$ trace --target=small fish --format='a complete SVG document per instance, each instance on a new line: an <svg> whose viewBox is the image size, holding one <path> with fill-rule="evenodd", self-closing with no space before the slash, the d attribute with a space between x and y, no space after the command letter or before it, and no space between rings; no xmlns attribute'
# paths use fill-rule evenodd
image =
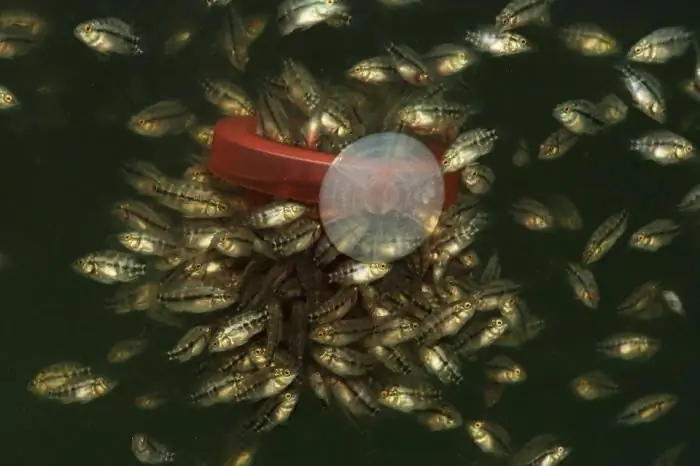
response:
<svg viewBox="0 0 700 466"><path fill-rule="evenodd" d="M674 26L675 27L665 27L655 30L638 40L630 49L627 55L627 59L632 62L656 64L662 64L668 62L670 59L681 56L688 50L695 39L695 33L686 28Z"/></svg>
<svg viewBox="0 0 700 466"><path fill-rule="evenodd" d="M623 75L623 81L634 102L636 107L647 116L660 123L665 123L667 110L666 105L666 101L663 95L661 85L657 78L645 71L634 68L629 65L624 65L618 68Z"/></svg>
<svg viewBox="0 0 700 466"><path fill-rule="evenodd" d="M562 29L559 35L565 46L571 50L578 52L585 56L608 56L617 54L620 50L619 45L616 39L606 31L597 25L586 23L577 23Z"/></svg>
<svg viewBox="0 0 700 466"><path fill-rule="evenodd" d="M510 436L504 428L493 422L480 420L471 422L467 426L467 431L474 442L484 453L498 457L505 458L511 456L510 445Z"/></svg>
<svg viewBox="0 0 700 466"><path fill-rule="evenodd" d="M657 458L653 464L653 466L676 466L677 462L685 448L685 444L681 443L670 447L660 454Z"/></svg>
<svg viewBox="0 0 700 466"><path fill-rule="evenodd" d="M542 25L546 26L550 24L550 6L553 0L511 0L495 18L495 22L500 31L507 31L529 25Z"/></svg>
<svg viewBox="0 0 700 466"><path fill-rule="evenodd" d="M137 257L131 254L112 250L104 250L87 254L77 259L73 264L73 269L80 274L101 283L108 284L132 282L142 277L146 274L146 265L140 261Z"/></svg>
<svg viewBox="0 0 700 466"><path fill-rule="evenodd" d="M106 18L93 19L79 24L74 28L74 35L89 47L101 54L139 55L144 53L139 45L140 39L134 32L132 26L117 18L110 17Z"/></svg>
<svg viewBox="0 0 700 466"><path fill-rule="evenodd" d="M458 428L463 424L463 419L457 408L447 403L443 403L442 405L420 412L416 413L416 418L418 422L424 425L432 431L440 431Z"/></svg>
<svg viewBox="0 0 700 466"><path fill-rule="evenodd" d="M324 22L332 26L339 26L350 23L350 9L344 0L285 0L277 7L277 21L279 30L281 35L285 36L297 31L303 31Z"/></svg>
<svg viewBox="0 0 700 466"><path fill-rule="evenodd" d="M597 309L600 301L600 296L597 283L593 274L590 270L584 268L580 265L575 263L569 263L566 270L568 281L574 292L574 296L584 305L592 309Z"/></svg>
<svg viewBox="0 0 700 466"><path fill-rule="evenodd" d="M492 151L498 138L496 131L492 129L477 128L460 134L444 153L442 161L443 173L449 173L461 170L469 164L473 164L476 160Z"/></svg>
<svg viewBox="0 0 700 466"><path fill-rule="evenodd" d="M581 264L587 266L598 261L608 253L614 245L627 229L629 215L626 209L612 215L603 221L594 231L584 247Z"/></svg>
<svg viewBox="0 0 700 466"><path fill-rule="evenodd" d="M512 207L511 212L515 221L526 228L533 231L543 231L552 229L554 226L554 218L548 207L533 199L525 198L517 201Z"/></svg>
<svg viewBox="0 0 700 466"><path fill-rule="evenodd" d="M64 386L72 380L85 375L90 375L92 371L90 368L76 361L64 361L55 363L41 369L32 379L27 385L27 389L32 393L38 396L46 396L51 392Z"/></svg>
<svg viewBox="0 0 700 466"><path fill-rule="evenodd" d="M616 394L619 390L619 385L611 379L608 375L601 371L593 371L580 375L571 381L570 386L575 395L584 400L590 401L608 397Z"/></svg>
<svg viewBox="0 0 700 466"><path fill-rule="evenodd" d="M665 393L653 394L640 397L626 406L617 416L616 421L622 425L631 426L646 423L654 422L669 413L677 404L679 399L677 395Z"/></svg>
<svg viewBox="0 0 700 466"><path fill-rule="evenodd" d="M118 364L123 363L142 353L148 345L148 341L143 338L136 338L118 342L109 349L107 356L107 361L113 364Z"/></svg>
<svg viewBox="0 0 700 466"><path fill-rule="evenodd" d="M74 404L72 403L84 404L102 397L111 392L117 385L116 381L107 377L96 375L83 374L72 378L59 387L53 388L47 391L46 397L64 404Z"/></svg>
<svg viewBox="0 0 700 466"><path fill-rule="evenodd" d="M661 341L643 334L628 332L624 332L612 335L599 342L596 346L598 352L608 357L628 361L636 360L639 361L644 361L649 359L657 353L661 347Z"/></svg>
<svg viewBox="0 0 700 466"><path fill-rule="evenodd" d="M151 436L144 433L136 433L132 436L131 443L131 448L134 455L138 461L144 464L159 464L172 463L175 459L175 454L170 449L160 442L152 438Z"/></svg>
<svg viewBox="0 0 700 466"><path fill-rule="evenodd" d="M486 375L488 379L500 384L515 384L524 382L527 378L527 373L523 367L508 357L504 356L496 356L486 362Z"/></svg>
<svg viewBox="0 0 700 466"><path fill-rule="evenodd" d="M677 134L667 130L654 130L639 138L631 140L630 149L640 153L644 159L651 160L663 166L681 162L694 158L697 154L694 144L687 139Z"/></svg>
<svg viewBox="0 0 700 466"><path fill-rule="evenodd" d="M700 210L700 184L694 186L683 196L682 200L678 203L677 208L681 212L686 213L695 212Z"/></svg>
<svg viewBox="0 0 700 466"><path fill-rule="evenodd" d="M391 264L382 262L373 262L369 263L357 262L348 260L340 265L333 271L329 275L329 281L343 285L367 284L380 279L387 275L391 269Z"/></svg>
<svg viewBox="0 0 700 466"><path fill-rule="evenodd" d="M238 117L245 116L251 116L254 112L254 103L244 90L236 84L227 80L221 79L205 79L200 83L204 91L204 96L207 101L217 108L222 115Z"/></svg>
<svg viewBox="0 0 700 466"><path fill-rule="evenodd" d="M357 63L347 70L345 74L351 78L366 83L375 85L380 84L395 82L402 79L395 67L393 59L388 56L379 56L363 60Z"/></svg>
<svg viewBox="0 0 700 466"><path fill-rule="evenodd" d="M553 112L554 118L568 130L573 133L579 135L584 134L589 135L596 134L605 127L607 123L601 114L598 107L595 103L586 100L578 99L576 100L570 100L557 105Z"/></svg>
<svg viewBox="0 0 700 466"><path fill-rule="evenodd" d="M29 28L13 24L6 26L0 28L0 59L12 59L23 56L29 53L38 45L41 33L35 33Z"/></svg>
<svg viewBox="0 0 700 466"><path fill-rule="evenodd" d="M643 251L654 252L665 246L669 245L680 232L680 226L669 219L659 219L651 222L632 233L628 244L633 248Z"/></svg>
<svg viewBox="0 0 700 466"><path fill-rule="evenodd" d="M513 466L556 466L563 462L571 453L572 448L564 444L552 434L542 434L536 436L524 445L515 455L512 462Z"/></svg>
<svg viewBox="0 0 700 466"><path fill-rule="evenodd" d="M387 52L393 61L394 67L402 78L407 82L416 86L426 86L432 83L434 79L430 69L423 60L419 54L406 45L399 45L391 43L387 48Z"/></svg>
<svg viewBox="0 0 700 466"><path fill-rule="evenodd" d="M538 154L538 158L542 160L552 160L561 157L571 150L574 145L579 141L579 136L565 128L559 128L547 137L540 145Z"/></svg>
<svg viewBox="0 0 700 466"><path fill-rule="evenodd" d="M467 69L472 67L479 62L479 57L468 47L458 44L440 44L429 50L423 57L426 62L430 63L432 68L438 75L443 77L450 76L460 73Z"/></svg>
<svg viewBox="0 0 700 466"><path fill-rule="evenodd" d="M521 35L510 31L499 31L496 27L490 26L483 26L473 31L468 31L465 36L465 40L473 46L479 51L491 54L493 56L498 57L509 56L524 53L532 52L533 48L528 39Z"/></svg>
<svg viewBox="0 0 700 466"><path fill-rule="evenodd" d="M235 301L235 297L230 291L223 287L213 284L201 283L186 283L186 284L162 291L158 295L158 302L173 312L193 313L198 314L212 312L226 308L232 305Z"/></svg>
<svg viewBox="0 0 700 466"><path fill-rule="evenodd" d="M487 166L476 163L468 165L462 170L461 177L464 186L473 194L480 196L487 194L491 189L495 180L495 174L493 170Z"/></svg>
<svg viewBox="0 0 700 466"><path fill-rule="evenodd" d="M18 99L12 91L10 91L7 87L0 85L0 111L8 111L6 110L16 109L20 107L20 103Z"/></svg>
<svg viewBox="0 0 700 466"><path fill-rule="evenodd" d="M151 137L161 137L169 135L181 134L191 128L195 123L195 117L181 102L173 100L166 100L157 103L143 109L130 118L127 125L130 130L142 136Z"/></svg>

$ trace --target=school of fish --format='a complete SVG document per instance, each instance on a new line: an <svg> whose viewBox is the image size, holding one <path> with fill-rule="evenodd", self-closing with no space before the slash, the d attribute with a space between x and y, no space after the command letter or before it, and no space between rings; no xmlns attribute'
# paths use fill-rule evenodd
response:
<svg viewBox="0 0 700 466"><path fill-rule="evenodd" d="M402 413L430 431L458 430L476 446L471 464L506 464L514 466L552 466L569 462L585 445L572 444L556 427L511 440L507 418L466 418L444 389L474 378L482 382L483 399L473 401L490 408L522 384L537 383L518 359L543 331L557 331L524 301L525 286L504 274L497 249L481 250L480 241L501 219L484 205L497 179L487 160L504 136L500 129L471 125L480 108L466 99L465 73L474 73L482 60L508 60L510 55L537 54L537 48L519 29L525 27L556 29L563 46L586 57L619 57L616 68L626 93L603 92L593 101L574 96L551 109L558 127L532 155L522 140L511 160L516 167L563 158L578 142L616 131L634 111L654 121L658 128L629 141L629 150L660 166L692 163L698 150L691 138L666 127L668 111L664 90L653 69L690 52L700 57L697 34L685 26L673 25L652 30L625 51L612 35L595 24L581 23L556 28L549 17L553 0L512 0L496 15L492 25L471 27L460 42L438 45L422 54L405 44L386 43L382 54L364 59L344 72L344 82L331 84L294 58L284 58L278 75L268 77L252 90L228 78L212 77L201 80L201 95L223 117L256 116L258 134L275 142L336 154L366 134L391 131L439 141L447 147L441 160L443 173L460 173L460 195L431 228L429 238L408 256L393 262L360 262L343 256L325 234L314 207L283 198L255 205L242 189L214 176L206 167L215 129L178 100L157 101L125 120L124 129L149 139L188 135L199 149L181 173L167 172L149 160L126 160L121 176L134 192L129 199L116 199L109 213L122 227L103 249L86 252L71 265L75 274L114 288L107 307L116 314L143 313L148 331L116 343L105 357L110 364L123 364L150 349L149 332L179 332L163 360L183 367L191 383L188 387L158 387L134 400L139 409L156 410L177 402L202 407L237 404L249 414L232 432L236 451L226 464L250 465L266 433L291 420L299 399L315 398L322 409L334 404L357 426L389 409ZM616 312L622 322L683 318L686 312L681 295L652 276L619 304L607 302L595 278L614 248L654 254L684 235L686 223L700 212L700 184L692 188L666 218L633 219L627 210L611 211L606 218L584 220L573 202L563 195L552 199L521 198L508 211L511 226L549 235L580 230L590 231L578 257L570 257L557 272L580 306L570 312ZM282 0L275 15L240 16L234 0L201 0L222 21L219 49L237 72L245 74L255 40L272 28L283 38L313 27L345 28L353 25L352 7L343 0ZM661 422L684 403L674 391L657 391L630 399L613 370L588 368L570 382L572 402L616 401L619 426ZM108 369L65 359L39 368L27 388L39 398L65 404L93 402L121 388ZM132 25L114 16L87 20L75 25L74 38L100 55L141 56L151 52ZM0 59L19 59L41 45L47 28L44 20L31 12L0 10ZM664 348L661 338L634 325L590 344L590 351L632 365L643 365ZM179 453L149 433L136 432L130 445L136 459L146 465L176 462ZM677 442L644 464L658 466L681 465L685 439L680 431ZM700 102L700 58L679 89ZM21 108L22 97L0 83L0 112ZM192 31L182 31L166 41L164 52L172 55L188 45ZM344 241L361 244L367 225L357 224ZM381 0L385 8L411 7L418 0Z"/></svg>

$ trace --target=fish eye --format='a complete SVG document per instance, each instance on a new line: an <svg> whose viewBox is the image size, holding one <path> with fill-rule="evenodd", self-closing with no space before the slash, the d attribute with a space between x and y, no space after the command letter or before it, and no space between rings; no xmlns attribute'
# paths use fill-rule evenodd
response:
<svg viewBox="0 0 700 466"><path fill-rule="evenodd" d="M332 5L336 4L337 0L325 0L325 3L328 5Z"/></svg>
<svg viewBox="0 0 700 466"><path fill-rule="evenodd" d="M88 24L84 26L83 30L88 33L92 32L94 29L92 25Z"/></svg>
<svg viewBox="0 0 700 466"><path fill-rule="evenodd" d="M132 234L128 233L127 233L123 235L123 239L128 242L133 240L133 238Z"/></svg>
<svg viewBox="0 0 700 466"><path fill-rule="evenodd" d="M527 45L527 40L524 38L519 38L518 40L519 44L525 46L523 45Z"/></svg>
<svg viewBox="0 0 700 466"><path fill-rule="evenodd" d="M642 53L643 49L641 46L636 46L635 48L634 46L633 53L636 54L638 54L637 55Z"/></svg>
<svg viewBox="0 0 700 466"><path fill-rule="evenodd" d="M284 369L282 372L282 373L284 377L288 377L292 375L292 374L291 370L287 369Z"/></svg>
<svg viewBox="0 0 700 466"><path fill-rule="evenodd" d="M565 449L563 446L558 446L556 449L557 453L562 454L564 453Z"/></svg>
<svg viewBox="0 0 700 466"><path fill-rule="evenodd" d="M227 206L226 205L222 203L217 205L217 209L219 212L223 212L227 210Z"/></svg>
<svg viewBox="0 0 700 466"><path fill-rule="evenodd" d="M410 322L409 328L412 330L414 330L418 328L418 323L414 322L412 322L411 324Z"/></svg>
<svg viewBox="0 0 700 466"><path fill-rule="evenodd" d="M519 368L515 368L514 370L513 368L513 373L516 375L520 375L521 373L521 369Z"/></svg>
<svg viewBox="0 0 700 466"><path fill-rule="evenodd" d="M10 95L9 94L5 94L4 96L3 94L3 102L7 104L10 104L14 102L14 98Z"/></svg>
<svg viewBox="0 0 700 466"><path fill-rule="evenodd" d="M566 113L570 113L572 110L571 106L569 105L567 105L563 107L563 112Z"/></svg>
<svg viewBox="0 0 700 466"><path fill-rule="evenodd" d="M287 391L284 395L284 399L287 401L291 401L293 398L293 397L292 393L288 392Z"/></svg>
<svg viewBox="0 0 700 466"><path fill-rule="evenodd" d="M477 429L481 429L483 426L483 422L481 421L476 421L473 423L473 427Z"/></svg>
<svg viewBox="0 0 700 466"><path fill-rule="evenodd" d="M504 325L504 321L501 319L496 319L494 322L495 326L499 327Z"/></svg>
<svg viewBox="0 0 700 466"><path fill-rule="evenodd" d="M141 118L139 119L137 119L136 122L138 126L144 126L146 124L146 120Z"/></svg>

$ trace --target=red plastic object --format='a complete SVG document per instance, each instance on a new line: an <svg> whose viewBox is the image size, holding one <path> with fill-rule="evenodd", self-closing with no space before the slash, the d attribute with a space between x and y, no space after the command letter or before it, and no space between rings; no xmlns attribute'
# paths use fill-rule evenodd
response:
<svg viewBox="0 0 700 466"><path fill-rule="evenodd" d="M218 177L247 190L246 195L254 204L264 203L273 198L290 199L304 204L317 205L322 181L335 156L324 153L280 144L256 134L257 121L255 117L234 117L224 119L218 122L215 127L213 143L208 168ZM459 182L459 173L452 173L445 176L445 207L451 205L456 198ZM431 141L424 142L440 161L444 150L444 146Z"/></svg>

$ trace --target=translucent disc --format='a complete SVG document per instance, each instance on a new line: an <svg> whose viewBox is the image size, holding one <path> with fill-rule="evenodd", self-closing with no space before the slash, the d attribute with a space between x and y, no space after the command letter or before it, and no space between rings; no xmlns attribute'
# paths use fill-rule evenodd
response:
<svg viewBox="0 0 700 466"><path fill-rule="evenodd" d="M329 239L340 252L356 260L368 262L390 262L410 254L431 234L436 227L444 201L444 182L441 168L432 152L419 141L407 135L396 133L376 133L360 139L347 147L340 153L330 167L322 182L319 201L320 216L325 231Z"/></svg>

